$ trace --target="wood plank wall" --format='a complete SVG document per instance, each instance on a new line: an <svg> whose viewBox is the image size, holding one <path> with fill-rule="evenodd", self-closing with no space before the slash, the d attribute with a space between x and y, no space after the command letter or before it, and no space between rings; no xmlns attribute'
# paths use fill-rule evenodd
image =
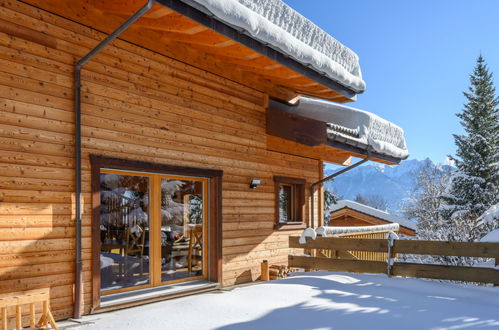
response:
<svg viewBox="0 0 499 330"><path fill-rule="evenodd" d="M254 280L258 277L261 259L269 259L270 264L287 263L288 235L298 232L274 231L274 175L304 178L310 183L319 179L322 165L319 161L266 151L264 95L254 90L122 41L116 41L93 59L83 70L82 106L83 180L83 247L84 313L90 310L91 275L90 262L91 249L90 230L91 198L89 153L170 164L223 170L223 285L229 285ZM72 317L74 273L74 169L73 152L74 116L72 82L73 62L84 55L104 37L101 33L18 1L10 0L0 2L0 293L50 286L52 308L57 319ZM256 189L249 189L250 178L261 178L263 184Z"/></svg>

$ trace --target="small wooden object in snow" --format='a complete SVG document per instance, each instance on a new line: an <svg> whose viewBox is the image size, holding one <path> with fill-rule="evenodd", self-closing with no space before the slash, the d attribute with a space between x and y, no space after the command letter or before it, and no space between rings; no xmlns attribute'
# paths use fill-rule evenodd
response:
<svg viewBox="0 0 499 330"><path fill-rule="evenodd" d="M289 270L287 266L283 265L271 265L269 268L269 279L271 280L275 280L287 277L289 272Z"/></svg>
<svg viewBox="0 0 499 330"><path fill-rule="evenodd" d="M8 317L7 308L15 306L16 328L18 330L23 328L22 323L22 305L29 305L29 321L31 329L39 328L48 329L50 324L53 329L58 329L58 327L49 308L49 301L50 297L48 288L44 289L39 289L20 292L11 293L0 295L0 305L2 325L1 330L8 330ZM36 322L35 315L35 303L42 303L43 309L41 316L37 324Z"/></svg>

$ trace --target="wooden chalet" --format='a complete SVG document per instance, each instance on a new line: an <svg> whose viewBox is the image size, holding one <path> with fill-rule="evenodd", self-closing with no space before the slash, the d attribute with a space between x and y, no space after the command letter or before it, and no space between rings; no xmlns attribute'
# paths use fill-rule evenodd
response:
<svg viewBox="0 0 499 330"><path fill-rule="evenodd" d="M352 155L393 165L407 157L402 130L376 116L337 104L353 101L364 88L356 54L279 0L266 1L272 6L260 6L262 1L230 0L2 0L0 10L0 294L50 287L50 305L55 318L59 320L256 280L260 274L260 262L266 258L270 264L285 264L289 253L288 236L322 223L322 189L309 190L323 176L323 162L350 165ZM398 136L395 140L372 135L377 132L371 122L381 123ZM289 21L301 23L297 32L285 24ZM317 222L310 223L311 205ZM365 121L352 120L363 114Z"/></svg>
<svg viewBox="0 0 499 330"><path fill-rule="evenodd" d="M400 225L399 229L399 233L405 235L412 236L416 236L416 224L408 220L396 217L386 212L349 200L341 200L331 208L328 226L354 227L380 225L395 223Z"/></svg>

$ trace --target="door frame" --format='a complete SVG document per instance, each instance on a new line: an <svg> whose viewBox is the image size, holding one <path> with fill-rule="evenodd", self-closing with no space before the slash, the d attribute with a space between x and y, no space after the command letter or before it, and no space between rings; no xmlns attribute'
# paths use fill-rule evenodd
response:
<svg viewBox="0 0 499 330"><path fill-rule="evenodd" d="M99 307L101 298L100 283L100 180L101 169L112 169L137 172L145 172L161 174L197 177L203 177L208 179L208 221L207 225L208 231L208 260L207 274L208 280L212 282L221 283L222 279L222 183L223 171L219 170L207 169L172 165L109 157L100 155L90 154L91 172L92 210L91 220L92 234L91 244L92 252L92 304L91 309L93 310Z"/></svg>

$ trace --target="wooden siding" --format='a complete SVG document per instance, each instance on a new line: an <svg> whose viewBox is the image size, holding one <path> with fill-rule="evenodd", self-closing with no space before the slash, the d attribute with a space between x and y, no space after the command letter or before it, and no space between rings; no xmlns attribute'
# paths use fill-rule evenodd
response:
<svg viewBox="0 0 499 330"><path fill-rule="evenodd" d="M249 88L123 41L117 40L85 66L82 72L83 216L83 269L84 313L89 313L91 300L91 195L89 154L94 154L183 166L223 170L223 285L229 285L254 280L259 276L261 259L268 259L270 264L286 264L288 253L288 236L298 231L274 231L274 175L305 178L308 185L320 178L323 164L317 160L270 151L266 149L264 95ZM74 114L72 83L73 63L105 36L91 29L14 0L0 3L0 26L9 26L0 32L0 293L50 286L52 309L57 320L72 316L74 275ZM249 189L250 178L260 178L263 184L256 189Z"/></svg>

